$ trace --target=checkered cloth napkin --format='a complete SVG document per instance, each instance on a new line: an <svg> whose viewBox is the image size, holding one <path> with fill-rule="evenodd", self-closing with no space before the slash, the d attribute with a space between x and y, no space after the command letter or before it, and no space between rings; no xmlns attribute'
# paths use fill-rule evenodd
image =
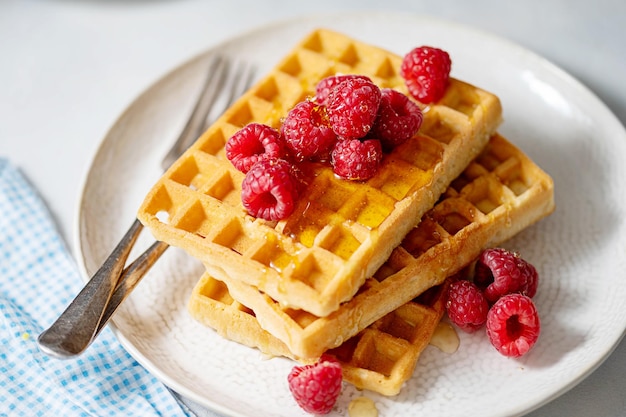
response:
<svg viewBox="0 0 626 417"><path fill-rule="evenodd" d="M123 349L109 329L105 329L99 337L79 358L64 360L51 358L39 351L36 341L38 334L52 323L79 291L82 286L77 268L59 236L43 202L16 168L0 157L0 416L142 416L190 416L189 409L179 403L169 390L146 371Z"/></svg>

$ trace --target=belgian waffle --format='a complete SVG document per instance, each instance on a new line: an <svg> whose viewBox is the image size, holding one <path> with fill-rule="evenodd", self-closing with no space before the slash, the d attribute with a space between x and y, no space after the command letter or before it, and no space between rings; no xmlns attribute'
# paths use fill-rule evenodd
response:
<svg viewBox="0 0 626 417"><path fill-rule="evenodd" d="M293 357L306 358L319 357L324 351L337 347L382 317L404 305L429 288L441 284L446 277L456 273L475 259L484 248L497 245L552 212L554 208L553 180L517 148L497 133L491 139L483 151L450 186L439 201L393 252L389 259L363 286L355 297L327 317L319 317L303 311L286 308L254 287L234 280L226 280L225 292L252 310L260 325L284 344ZM214 313L199 301L208 295L195 291L189 307L192 316L202 322ZM258 344L252 344L264 350L274 351L274 347L265 349Z"/></svg>
<svg viewBox="0 0 626 417"><path fill-rule="evenodd" d="M389 396L396 395L400 392L402 386L412 375L420 355L431 339L445 310L445 296L448 280L442 284L431 288L423 294L380 319L340 346L327 352L340 362L343 370L343 379L361 389L366 389ZM306 363L313 360L304 360L293 355L286 345L261 327L252 310L233 298L224 283L205 273L194 288L189 304L192 314L203 324L213 328L222 336L237 343L256 348L269 355L286 357Z"/></svg>
<svg viewBox="0 0 626 417"><path fill-rule="evenodd" d="M257 122L276 127L295 104L314 95L317 82L328 75L356 73L368 76L380 87L393 88L406 93L404 82L399 73L401 57L387 51L327 30L317 30L300 42L270 73L247 92L179 158L149 192L138 212L138 217L157 239L182 248L203 262L210 273L218 279L229 279L255 286L283 305L303 310L320 317L328 315L339 308L340 304L351 299L368 277L372 276L452 181L482 149L501 121L501 104L495 95L458 80L451 78L443 99L424 108L424 122L418 134L383 158L382 166L374 177L366 182L353 182L336 179L329 167L314 167L315 175L303 193L293 214L280 222L267 222L247 215L240 201L242 174L235 169L225 157L224 145L228 138L248 123Z"/></svg>

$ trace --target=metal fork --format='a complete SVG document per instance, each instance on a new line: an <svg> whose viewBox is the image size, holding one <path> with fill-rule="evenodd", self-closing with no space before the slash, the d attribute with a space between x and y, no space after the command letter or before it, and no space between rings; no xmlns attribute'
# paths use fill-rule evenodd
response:
<svg viewBox="0 0 626 417"><path fill-rule="evenodd" d="M96 338L119 306L168 247L165 242L156 242L127 267L123 269L130 252L143 228L140 221L136 219L111 254L57 320L46 330L40 334L37 341L41 350L48 355L60 358L70 358L83 352ZM179 137L162 161L161 166L165 170L181 155L200 134L208 126L249 87L253 74L252 67L243 63L233 63L220 56L216 56L210 61L206 80L191 115Z"/></svg>

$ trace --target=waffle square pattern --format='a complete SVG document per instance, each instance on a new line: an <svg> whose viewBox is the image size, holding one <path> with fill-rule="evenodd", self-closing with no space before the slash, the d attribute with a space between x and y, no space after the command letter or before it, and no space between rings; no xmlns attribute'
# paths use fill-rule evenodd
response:
<svg viewBox="0 0 626 417"><path fill-rule="evenodd" d="M439 201L409 233L384 264L361 288L356 296L329 316L319 317L303 311L286 308L254 287L234 280L220 281L205 273L194 289L188 305L192 317L229 339L258 349L273 356L285 356L307 363L324 353L336 356L344 369L344 379L358 387L389 395L397 395L405 381L412 376L420 354L430 341L444 312L447 277L463 272L483 249L503 242L551 213L554 207L553 180L521 151L500 135L495 134L482 152L449 187Z"/></svg>
<svg viewBox="0 0 626 417"><path fill-rule="evenodd" d="M449 185L480 152L501 122L501 105L497 96L459 80L451 79L443 99L428 106L419 103L424 112L424 121L417 135L385 156L377 174L366 182L352 182L336 178L329 167L320 167L300 197L295 211L286 219L276 222L262 221L247 214L241 203L241 184L244 176L225 157L224 143L239 129L254 121L277 128L288 111L299 102L314 95L317 82L326 76L338 74L359 74L369 76L380 88L394 88L406 94L406 88L399 72L401 57L335 32L319 29L307 36L261 80L244 95L183 154L151 189L138 212L138 217L157 239L181 248L204 263L209 273L217 279L235 281L253 286L283 306L303 311L319 317L328 316L353 297L366 281L385 263L393 250L436 202Z"/></svg>

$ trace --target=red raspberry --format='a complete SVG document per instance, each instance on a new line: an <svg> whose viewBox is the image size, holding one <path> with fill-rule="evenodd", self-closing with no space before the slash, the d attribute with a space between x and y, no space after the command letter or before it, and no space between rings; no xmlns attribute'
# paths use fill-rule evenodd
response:
<svg viewBox="0 0 626 417"><path fill-rule="evenodd" d="M331 127L340 139L355 139L364 137L370 130L376 117L381 97L380 89L370 80L359 78L352 78L342 82L332 89L328 98L327 107L327 113Z"/></svg>
<svg viewBox="0 0 626 417"><path fill-rule="evenodd" d="M316 92L315 101L320 104L325 105L328 97L332 89L342 82L350 79L359 78L371 81L371 79L363 75L358 75L348 74L346 75L340 75L330 76L323 79L319 81L316 87Z"/></svg>
<svg viewBox="0 0 626 417"><path fill-rule="evenodd" d="M439 100L443 95L448 83L451 66L451 60L448 53L440 49L426 46L421 46L414 49L404 56L401 66L401 75L404 79L410 94L422 103L431 103Z"/></svg>
<svg viewBox="0 0 626 417"><path fill-rule="evenodd" d="M390 149L401 144L413 136L419 129L423 120L423 115L421 110L417 104L412 101L405 95L396 90L385 88L381 90L381 100L377 117L373 126L368 136L378 138L385 149Z"/></svg>
<svg viewBox="0 0 626 417"><path fill-rule="evenodd" d="M523 355L529 351L538 339L540 332L540 322L537 310L534 304L530 298L521 294L508 294L499 299L491 308L488 313L486 325L487 329L487 334L493 346L502 354L509 357L518 357Z"/></svg>
<svg viewBox="0 0 626 417"><path fill-rule="evenodd" d="M292 165L286 161L281 159L262 160L253 165L246 175L242 183L241 197L243 205L250 215L270 221L285 219L293 212L298 194L299 184Z"/></svg>
<svg viewBox="0 0 626 417"><path fill-rule="evenodd" d="M371 178L377 171L382 159L382 148L379 140L371 139L362 142L358 139L343 140L336 143L331 155L331 163L335 174L343 179L356 180L365 180Z"/></svg>
<svg viewBox="0 0 626 417"><path fill-rule="evenodd" d="M451 284L448 290L448 297L446 307L448 315L452 322L461 329L469 333L473 333L484 325L487 319L487 314L489 310L489 306L487 302L479 288L469 281L465 280L459 280Z"/></svg>
<svg viewBox="0 0 626 417"><path fill-rule="evenodd" d="M285 156L285 150L281 141L279 132L269 126L258 123L251 123L246 126L234 134L227 142L225 146L226 156L237 169L245 173L258 161L272 159L281 158Z"/></svg>
<svg viewBox="0 0 626 417"><path fill-rule="evenodd" d="M339 362L329 357L323 357L316 363L312 365L300 366L294 367L288 376L288 382L290 390L299 406L307 412L313 414L328 414L334 406L342 389L342 369Z"/></svg>
<svg viewBox="0 0 626 417"><path fill-rule="evenodd" d="M313 159L323 160L328 158L329 153L333 146L336 140L336 136L332 129L327 125L327 118L325 108L316 104L311 101L303 101L298 104L289 112L284 121L282 127L282 136L287 146L298 160Z"/></svg>
<svg viewBox="0 0 626 417"><path fill-rule="evenodd" d="M534 266L523 259L517 254L502 248L496 248L483 251L476 264L475 276L474 281L478 286L484 290L485 296L490 303L494 303L499 298L504 295L512 293L520 293L528 296L532 298L536 294L538 283L538 273Z"/></svg>

